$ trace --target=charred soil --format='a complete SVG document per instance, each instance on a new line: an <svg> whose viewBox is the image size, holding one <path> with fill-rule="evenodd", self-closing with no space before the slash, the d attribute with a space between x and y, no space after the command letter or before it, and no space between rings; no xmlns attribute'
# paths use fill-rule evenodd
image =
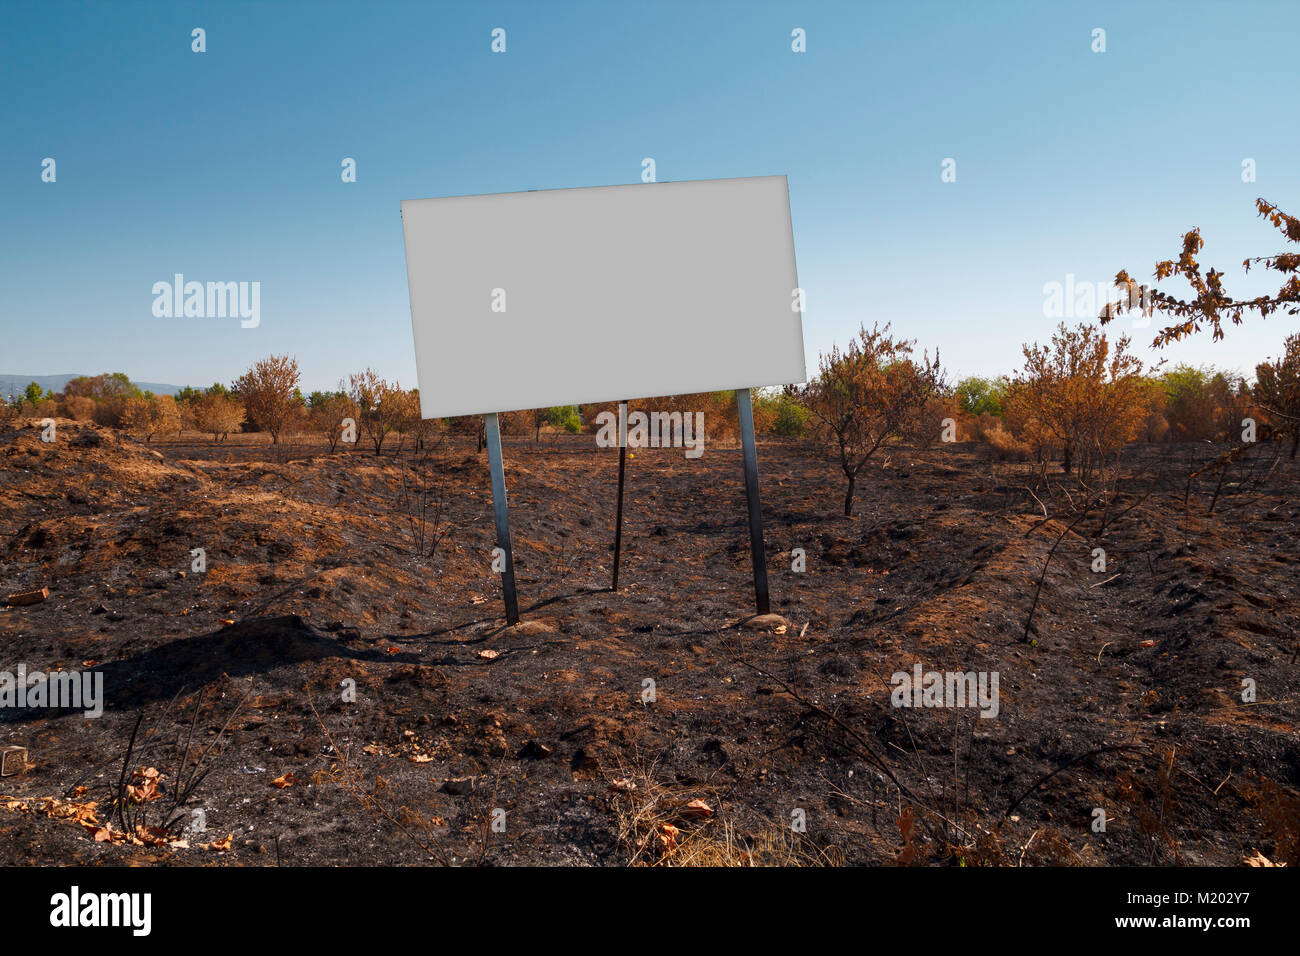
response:
<svg viewBox="0 0 1300 956"><path fill-rule="evenodd" d="M841 517L843 475L819 446L761 442L758 455L775 618L754 623L740 451L713 447L693 461L677 450L639 449L629 463L620 592L609 592L617 455L584 438L507 441L505 459L523 624L504 626L486 461L471 445L442 443L427 462L409 449L395 455L181 441L146 446L92 425L61 421L53 444L30 425L0 434L0 595L48 586L46 601L0 610L0 671L82 671L103 676L104 714L0 709L0 743L29 747L29 769L0 781L0 862L8 864L605 864L648 863L1237 864L1254 855L1296 863L1300 777L1300 667L1297 663L1300 580L1300 468L1268 446L1188 485L1187 476L1225 450L1204 445L1130 448L1111 496L1025 464L993 463L974 445L892 449L864 472L853 518ZM969 707L894 707L891 675L923 671L999 674L997 716Z"/></svg>

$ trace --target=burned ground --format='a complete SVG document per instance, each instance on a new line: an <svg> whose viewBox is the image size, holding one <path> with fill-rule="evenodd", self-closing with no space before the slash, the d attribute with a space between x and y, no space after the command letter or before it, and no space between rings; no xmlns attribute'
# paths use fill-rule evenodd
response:
<svg viewBox="0 0 1300 956"><path fill-rule="evenodd" d="M0 857L6 863L357 864L447 862L574 864L686 859L688 848L735 845L743 858L838 862L1236 864L1255 853L1291 859L1297 850L1300 469L1264 446L1225 475L1200 476L1185 498L1186 475L1224 450L1206 445L1129 449L1117 493L1106 502L1054 475L1049 494L1031 466L991 462L974 445L892 450L868 469L852 519L841 517L842 479L834 462L812 444L761 443L759 456L774 608L789 623L744 624L753 602L739 450L712 447L697 461L671 450L634 451L629 470L620 593L610 594L616 455L584 438L507 442L505 453L523 624L503 626L486 463L469 445L439 446L428 503L443 507L417 556L411 515L418 457L176 442L147 447L95 426L61 422L53 445L30 426L0 434L0 592L49 587L45 602L0 610L0 668L102 672L107 705L101 717L0 710L0 743L30 748L28 772L0 781ZM987 720L972 709L891 707L891 675L920 663L926 671L999 672L999 714ZM115 811L113 802L145 767L161 771L161 796ZM154 830L187 780L194 788L171 813L172 833ZM198 808L207 831L175 840ZM190 569L194 548L206 551L206 572ZM1107 571L1093 572L1096 547L1106 549ZM794 811L802 810L807 832L791 833Z"/></svg>

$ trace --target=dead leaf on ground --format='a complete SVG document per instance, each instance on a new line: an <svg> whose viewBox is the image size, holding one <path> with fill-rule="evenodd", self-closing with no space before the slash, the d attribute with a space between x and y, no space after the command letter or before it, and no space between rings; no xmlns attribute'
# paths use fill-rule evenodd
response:
<svg viewBox="0 0 1300 956"><path fill-rule="evenodd" d="M162 775L155 767L149 767L135 772L132 783L127 785L127 793L131 800L138 803L143 803L158 799L162 796L158 789L158 785Z"/></svg>
<svg viewBox="0 0 1300 956"><path fill-rule="evenodd" d="M1271 868L1276 867L1284 867L1286 863L1276 863L1268 859L1260 851L1255 850L1253 855L1243 858L1243 862L1247 865L1253 867Z"/></svg>
<svg viewBox="0 0 1300 956"><path fill-rule="evenodd" d="M225 851L230 849L233 841L233 834L228 834L225 838L207 843L202 843L198 844L198 849L204 850Z"/></svg>
<svg viewBox="0 0 1300 956"><path fill-rule="evenodd" d="M712 808L702 799L696 798L688 802L683 808L683 814L688 817L711 817L713 813Z"/></svg>

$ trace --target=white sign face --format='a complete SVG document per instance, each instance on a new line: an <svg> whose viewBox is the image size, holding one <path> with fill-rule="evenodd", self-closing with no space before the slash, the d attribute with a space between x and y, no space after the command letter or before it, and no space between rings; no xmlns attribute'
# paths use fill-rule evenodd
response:
<svg viewBox="0 0 1300 956"><path fill-rule="evenodd" d="M422 415L431 418L805 382L801 313L786 176L566 189L405 201L401 203Z"/></svg>

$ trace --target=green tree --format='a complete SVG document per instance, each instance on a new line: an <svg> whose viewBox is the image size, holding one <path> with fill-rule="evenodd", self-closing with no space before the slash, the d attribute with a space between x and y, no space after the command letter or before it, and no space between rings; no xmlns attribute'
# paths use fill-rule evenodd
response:
<svg viewBox="0 0 1300 956"><path fill-rule="evenodd" d="M1004 406L1008 385L1006 377L990 378L971 376L960 381L956 387L956 395L962 408L967 412L977 417L984 414L1000 417L1004 416Z"/></svg>
<svg viewBox="0 0 1300 956"><path fill-rule="evenodd" d="M577 406L563 406L546 409L546 423L554 427L562 429L571 434L578 434L581 430L581 416Z"/></svg>

